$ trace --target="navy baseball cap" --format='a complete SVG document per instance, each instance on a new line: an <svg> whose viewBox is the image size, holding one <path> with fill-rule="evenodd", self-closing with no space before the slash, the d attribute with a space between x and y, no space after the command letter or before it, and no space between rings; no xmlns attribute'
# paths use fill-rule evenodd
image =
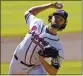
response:
<svg viewBox="0 0 83 76"><path fill-rule="evenodd" d="M59 9L58 10L57 9L55 13L52 14L55 15L60 15L61 16L66 20L68 16L68 13L66 11Z"/></svg>

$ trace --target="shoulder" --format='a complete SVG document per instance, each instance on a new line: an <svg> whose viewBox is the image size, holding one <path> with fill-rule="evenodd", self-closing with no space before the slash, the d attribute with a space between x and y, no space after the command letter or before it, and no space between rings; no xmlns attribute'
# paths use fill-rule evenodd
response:
<svg viewBox="0 0 83 76"><path fill-rule="evenodd" d="M34 24L37 28L37 32L39 32L44 28L45 24L43 20L42 19L38 19Z"/></svg>

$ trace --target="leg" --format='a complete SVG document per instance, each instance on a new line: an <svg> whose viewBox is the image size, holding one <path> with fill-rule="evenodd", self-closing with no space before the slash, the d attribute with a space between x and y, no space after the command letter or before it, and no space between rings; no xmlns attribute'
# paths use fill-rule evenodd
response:
<svg viewBox="0 0 83 76"><path fill-rule="evenodd" d="M28 67L22 64L13 57L10 64L9 69L9 75L27 75L27 71L28 71L33 67Z"/></svg>
<svg viewBox="0 0 83 76"><path fill-rule="evenodd" d="M47 73L42 65L42 64L39 65L31 69L28 73L28 74L37 75L43 75L41 74L45 75L47 74Z"/></svg>

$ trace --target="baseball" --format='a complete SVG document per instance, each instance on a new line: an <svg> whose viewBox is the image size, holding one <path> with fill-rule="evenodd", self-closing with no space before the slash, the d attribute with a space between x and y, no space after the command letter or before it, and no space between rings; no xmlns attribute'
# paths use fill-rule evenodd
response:
<svg viewBox="0 0 83 76"><path fill-rule="evenodd" d="M63 6L62 2L57 2L56 5L58 8L64 7Z"/></svg>

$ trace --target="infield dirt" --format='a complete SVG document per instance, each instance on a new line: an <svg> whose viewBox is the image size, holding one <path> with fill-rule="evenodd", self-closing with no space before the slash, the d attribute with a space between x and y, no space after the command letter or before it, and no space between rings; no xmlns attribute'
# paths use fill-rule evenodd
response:
<svg viewBox="0 0 83 76"><path fill-rule="evenodd" d="M61 40L64 47L64 58L67 60L81 60L81 45L82 39L81 41L82 35L81 33L67 33L65 34L60 34L60 40ZM19 37L15 36L17 37L13 36L15 37L11 36L13 37L1 37L1 62L10 62L11 59L14 51L17 45L23 40L24 36L19 36L21 37L17 36Z"/></svg>

